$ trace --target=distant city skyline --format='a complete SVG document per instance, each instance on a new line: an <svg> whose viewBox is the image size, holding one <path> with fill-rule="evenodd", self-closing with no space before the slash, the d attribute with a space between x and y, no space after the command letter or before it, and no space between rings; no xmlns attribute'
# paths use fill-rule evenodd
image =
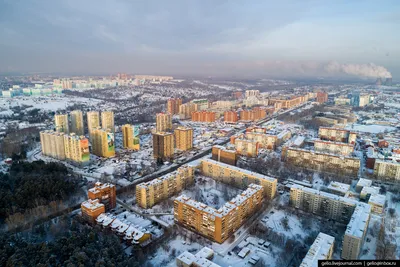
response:
<svg viewBox="0 0 400 267"><path fill-rule="evenodd" d="M386 77L390 71L395 79L400 75L399 20L400 2L391 0L383 1L313 1L219 1L100 1L54 1L46 0L33 2L4 0L0 2L0 74L6 72L115 73L119 72L176 75L199 75L253 77L338 77L345 76L374 78L376 72Z"/></svg>

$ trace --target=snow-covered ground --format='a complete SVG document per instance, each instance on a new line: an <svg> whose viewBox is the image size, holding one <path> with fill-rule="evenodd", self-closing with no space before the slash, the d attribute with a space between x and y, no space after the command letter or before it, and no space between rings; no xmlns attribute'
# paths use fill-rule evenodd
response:
<svg viewBox="0 0 400 267"><path fill-rule="evenodd" d="M396 130L396 128L395 127L380 125L364 125L356 124L353 124L346 126L345 129L354 131L372 133L381 133L386 131L390 132Z"/></svg>

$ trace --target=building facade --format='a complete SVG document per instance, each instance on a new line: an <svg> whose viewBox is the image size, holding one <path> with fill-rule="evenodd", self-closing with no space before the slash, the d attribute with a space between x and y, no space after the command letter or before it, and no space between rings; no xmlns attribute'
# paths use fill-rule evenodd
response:
<svg viewBox="0 0 400 267"><path fill-rule="evenodd" d="M41 141L42 154L53 158L61 160L65 160L66 159L64 143L64 133L47 130L40 132L40 143Z"/></svg>
<svg viewBox="0 0 400 267"><path fill-rule="evenodd" d="M237 187L242 188L246 188L248 184L252 184L252 183L260 185L264 188L264 194L267 200L271 200L275 197L277 189L277 179L263 175L243 169L230 165L210 159L201 159L201 165L200 170L203 175L208 176L218 181Z"/></svg>
<svg viewBox="0 0 400 267"><path fill-rule="evenodd" d="M392 161L388 161L377 159L375 160L374 169L374 174L378 179L400 181L400 163L398 162Z"/></svg>
<svg viewBox="0 0 400 267"><path fill-rule="evenodd" d="M69 125L68 114L56 114L55 117L55 128L57 132L60 132L68 134L69 132Z"/></svg>
<svg viewBox="0 0 400 267"><path fill-rule="evenodd" d="M235 142L235 145L236 153L247 157L257 157L258 153L259 143L256 141L245 139L236 138L234 142Z"/></svg>
<svg viewBox="0 0 400 267"><path fill-rule="evenodd" d="M230 110L232 111L225 111L224 114L224 122L231 123L236 123L238 120L238 115L236 111Z"/></svg>
<svg viewBox="0 0 400 267"><path fill-rule="evenodd" d="M180 150L184 151L189 150L193 148L193 130L192 128L184 127L179 127L175 129L174 133L175 143L175 147Z"/></svg>
<svg viewBox="0 0 400 267"><path fill-rule="evenodd" d="M92 143L93 140L93 133L94 129L96 129L100 127L100 119L99 112L97 111L90 111L88 112L87 113L87 120L89 136L91 138L89 138Z"/></svg>
<svg viewBox="0 0 400 267"><path fill-rule="evenodd" d="M102 184L104 183L96 182L94 187L88 190L88 198L91 200L99 200L100 203L104 204L106 212L116 207L116 189L115 185L108 183Z"/></svg>
<svg viewBox="0 0 400 267"><path fill-rule="evenodd" d="M69 134L71 135L64 135L64 143L65 153L66 159L70 160L77 164L81 165L85 165L89 163L90 161L89 140L84 136L80 136L73 134Z"/></svg>
<svg viewBox="0 0 400 267"><path fill-rule="evenodd" d="M323 103L327 102L328 100L328 94L325 92L317 92L317 102L322 104Z"/></svg>
<svg viewBox="0 0 400 267"><path fill-rule="evenodd" d="M104 111L102 112L101 113L101 122L102 128L106 130L110 130L111 132L115 133L114 115L114 112L112 111Z"/></svg>
<svg viewBox="0 0 400 267"><path fill-rule="evenodd" d="M334 248L334 244L335 238L329 235L320 232L317 237L314 241L300 265L300 267L313 267L318 266L318 260L328 260L332 259L333 252Z"/></svg>
<svg viewBox="0 0 400 267"><path fill-rule="evenodd" d="M154 158L163 160L170 160L173 158L174 152L174 135L173 133L161 132L155 132L157 133L153 133L153 154Z"/></svg>
<svg viewBox="0 0 400 267"><path fill-rule="evenodd" d="M78 110L75 110L70 113L71 121L71 127L70 132L73 133L74 133L79 136L84 135L84 128L83 115L82 111Z"/></svg>
<svg viewBox="0 0 400 267"><path fill-rule="evenodd" d="M325 140L337 142L341 142L346 143L355 144L357 136L356 133L352 132L351 131L339 128L327 127L320 127L319 130L319 138L323 140Z"/></svg>
<svg viewBox="0 0 400 267"><path fill-rule="evenodd" d="M314 147L316 151L325 152L335 154L339 154L344 156L348 156L354 153L354 145L352 144L338 142L319 140L315 140L314 143Z"/></svg>
<svg viewBox="0 0 400 267"><path fill-rule="evenodd" d="M188 229L206 237L211 240L219 243L223 243L227 239L234 234L237 229L261 207L263 200L263 187L255 184L250 184L247 189L217 210L202 203L196 201L184 195L177 197L174 202L174 221Z"/></svg>
<svg viewBox="0 0 400 267"><path fill-rule="evenodd" d="M92 129L92 151L96 156L108 158L109 157L114 157L115 155L115 145L114 134L110 130L100 129L102 128Z"/></svg>
<svg viewBox="0 0 400 267"><path fill-rule="evenodd" d="M138 135L139 134L138 130L136 130L135 126L133 126L129 124L126 124L121 127L121 128L123 139L123 148L128 149L136 150L136 151L140 150L140 139Z"/></svg>
<svg viewBox="0 0 400 267"><path fill-rule="evenodd" d="M189 185L193 184L194 178L194 171L193 167L187 166L182 166L175 171L171 173L165 175L159 178L143 183L136 185L136 203L141 207L145 209L150 208L161 201L166 199L182 191Z"/></svg>
<svg viewBox="0 0 400 267"><path fill-rule="evenodd" d="M182 99L178 98L170 98L172 99L168 99L167 104L167 112L173 115L179 113L179 108L182 104Z"/></svg>
<svg viewBox="0 0 400 267"><path fill-rule="evenodd" d="M192 113L192 121L201 122L209 122L207 123L215 122L216 118L216 112L206 111L202 110L204 111L197 111Z"/></svg>
<svg viewBox="0 0 400 267"><path fill-rule="evenodd" d="M224 147L219 145L216 145L212 147L212 159L216 161L217 161L231 165L236 166L237 161L237 157L238 158L235 150L229 150Z"/></svg>
<svg viewBox="0 0 400 267"><path fill-rule="evenodd" d="M360 168L360 159L356 157L344 156L336 155L328 153L309 150L298 148L290 147L284 150L285 155L282 155L284 159L288 162L296 166L314 170L327 172L338 173L355 176L357 176L358 172Z"/></svg>
<svg viewBox="0 0 400 267"><path fill-rule="evenodd" d="M190 119L192 117L192 113L196 111L197 111L197 105L195 103L189 102L188 103L182 104L179 108L179 115L180 119Z"/></svg>
<svg viewBox="0 0 400 267"><path fill-rule="evenodd" d="M98 199L92 200L90 199L81 203L81 213L83 218L87 221L92 224L95 224L96 222L97 217L101 214L105 212L105 207Z"/></svg>
<svg viewBox="0 0 400 267"><path fill-rule="evenodd" d="M156 116L156 131L158 132L162 132L171 131L172 129L172 115L168 113L157 113Z"/></svg>

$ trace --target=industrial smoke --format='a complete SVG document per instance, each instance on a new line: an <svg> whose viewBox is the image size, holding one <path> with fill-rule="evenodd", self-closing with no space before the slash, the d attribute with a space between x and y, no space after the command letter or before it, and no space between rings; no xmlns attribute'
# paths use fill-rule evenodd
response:
<svg viewBox="0 0 400 267"><path fill-rule="evenodd" d="M385 67L373 64L374 63L364 64L341 64L337 62L331 62L324 66L325 71L332 74L345 74L371 78L392 78L391 74Z"/></svg>

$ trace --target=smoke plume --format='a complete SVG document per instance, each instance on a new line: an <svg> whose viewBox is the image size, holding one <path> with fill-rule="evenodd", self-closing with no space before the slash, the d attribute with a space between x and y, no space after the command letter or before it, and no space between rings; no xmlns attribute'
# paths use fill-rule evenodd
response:
<svg viewBox="0 0 400 267"><path fill-rule="evenodd" d="M372 63L366 64L342 64L335 62L331 62L324 66L325 71L332 74L345 74L363 77L374 78L392 78L391 74L385 67L376 65Z"/></svg>

